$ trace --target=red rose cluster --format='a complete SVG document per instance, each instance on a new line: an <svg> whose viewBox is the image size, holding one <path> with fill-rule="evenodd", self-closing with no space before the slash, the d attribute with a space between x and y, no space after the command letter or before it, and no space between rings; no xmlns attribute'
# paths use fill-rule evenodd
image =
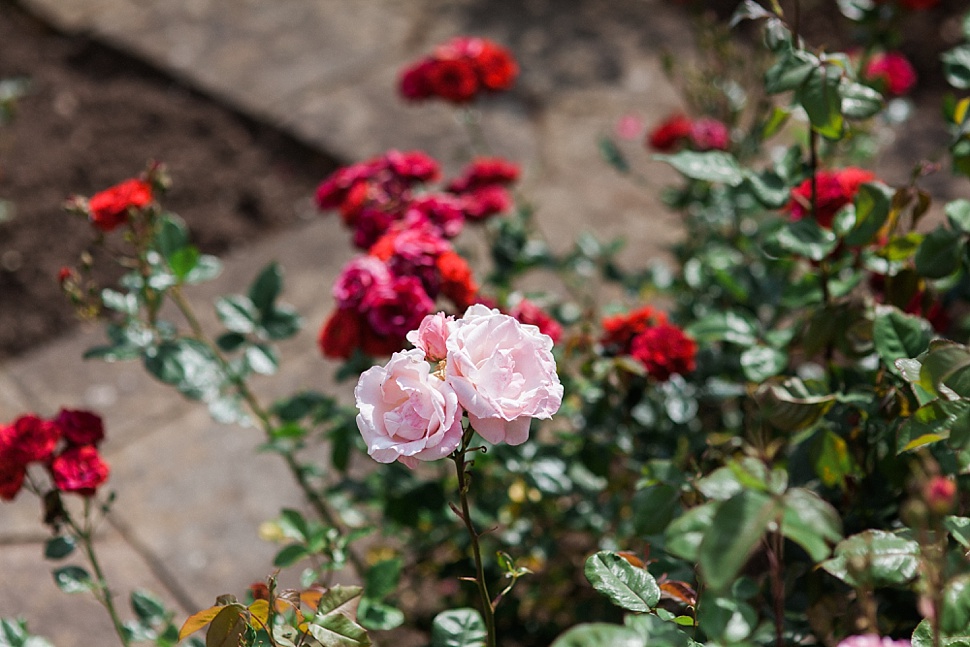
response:
<svg viewBox="0 0 970 647"><path fill-rule="evenodd" d="M884 52L875 54L867 61L862 75L865 80L892 96L901 96L909 92L915 85L917 81L917 75L913 66L905 56L898 52Z"/></svg>
<svg viewBox="0 0 970 647"><path fill-rule="evenodd" d="M645 143L649 148L662 152L672 152L686 147L701 152L715 150L728 150L731 142L729 129L724 123L712 118L704 118L693 120L682 114L674 114L648 133Z"/></svg>
<svg viewBox="0 0 970 647"><path fill-rule="evenodd" d="M400 76L400 91L403 97L410 100L421 100L436 97L458 104L469 103L482 91L502 91L511 87L518 73L518 65L508 50L487 39L472 37L457 37L433 49L432 54L405 69Z"/></svg>
<svg viewBox="0 0 970 647"><path fill-rule="evenodd" d="M21 416L9 424L0 425L0 499L12 500L22 488L30 464L38 463L44 465L56 490L92 496L109 475L109 469L96 449L105 436L101 417L87 411L62 409L56 418L45 420L31 413Z"/></svg>
<svg viewBox="0 0 970 647"><path fill-rule="evenodd" d="M694 370L697 347L696 342L679 328L669 323L665 314L650 307L646 306L625 314L608 317L602 321L603 334L600 341L607 356L629 355L641 363L652 378L665 382L674 374L686 375Z"/></svg>
<svg viewBox="0 0 970 647"><path fill-rule="evenodd" d="M93 195L88 201L87 210L89 219L93 226L104 232L109 232L128 221L131 209L142 209L151 203L153 199L152 185L142 179L130 179Z"/></svg>
<svg viewBox="0 0 970 647"><path fill-rule="evenodd" d="M847 167L843 169L829 171L821 170L816 173L816 211L815 216L818 224L825 228L831 228L834 218L838 211L853 201L861 185L874 180L875 176L872 172L854 167ZM786 208L791 215L792 220L800 220L811 214L812 190L812 183L810 177L791 190L791 198Z"/></svg>
<svg viewBox="0 0 970 647"><path fill-rule="evenodd" d="M447 183L443 191L430 191L424 184L439 179L441 170L437 161L420 151L403 152L392 150L379 157L339 169L321 183L316 190L316 203L321 210L338 209L345 224L354 230L354 243L361 249L368 249L390 230L423 227L434 231L442 238L454 238L463 228L466 220L480 221L509 209L513 202L507 186L518 179L519 169L515 164L499 158L481 158L472 162L459 177Z"/></svg>

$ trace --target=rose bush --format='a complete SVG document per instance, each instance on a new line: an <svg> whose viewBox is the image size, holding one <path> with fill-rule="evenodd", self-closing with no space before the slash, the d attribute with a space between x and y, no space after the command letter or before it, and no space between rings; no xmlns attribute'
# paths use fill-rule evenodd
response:
<svg viewBox="0 0 970 647"><path fill-rule="evenodd" d="M932 199L920 184L932 167L918 163L907 185L892 188L865 166L881 129L891 127L885 97L911 84L901 65L878 55L895 27L885 18L932 8L936 2L842 2L839 8L865 38L861 51L812 50L781 6L747 0L734 17L759 23L767 51L757 87L724 82L724 60L763 61L747 48L738 53L712 34L714 65L697 64L688 110L625 144L651 148L682 177L663 197L682 218L685 234L665 265L627 268L616 257L620 245L586 236L572 249L555 252L534 227L531 205L508 189L519 178L516 164L491 156L476 156L454 179L442 181L438 163L423 153L391 151L324 177L315 197L322 211L336 209L362 254L345 266L332 289L335 310L320 327L319 346L344 379L357 379L354 408L333 395L306 390L264 405L249 378L278 371L275 343L294 334L302 322L281 302L282 274L274 263L260 271L246 293L218 298L220 330L205 330L182 291L215 275L219 262L192 247L184 224L160 206L167 180L158 166L137 180L148 200L109 188L115 216L94 218L101 201L77 199L70 206L113 242L130 273L118 287L91 286L81 270L62 279L75 304L108 320L108 343L88 353L109 360L139 359L154 377L207 406L217 421L250 423L285 462L306 501L305 510L284 510L266 533L285 540L273 566L305 565L300 589L278 589L275 578L188 618L177 638L207 627L206 644L276 645L361 645L405 622L429 628L432 647L498 645L608 646L759 645L959 645L967 641L967 475L970 471L970 354L966 308L970 279L970 200L946 202L927 226ZM49 492L95 496L105 475L94 449L104 432L91 414L64 411L50 422L33 415L0 429L0 496L38 487L25 470L49 474ZM482 92L509 88L518 68L506 50L483 39L462 37L403 69L399 90L406 99L442 99L468 113ZM968 175L970 99L950 99L945 107L954 173ZM944 54L944 73L956 90L970 89L969 44ZM454 239L483 233L491 262L487 272L463 259ZM533 269L555 274L564 289L525 294L517 286ZM620 143L605 140L600 149L619 172L636 174ZM398 587L430 592L427 609L399 609ZM171 644L170 616L142 617L158 645ZM346 566L363 579L364 587L321 586ZM331 446L327 466L306 458L303 449L324 439ZM601 281L619 287L620 303L599 302ZM82 544L91 526L59 516ZM92 589L103 603L112 598L100 575ZM126 632L112 611L123 644L145 635ZM449 475L434 462L443 458L456 467ZM370 533L366 552L356 541Z"/></svg>

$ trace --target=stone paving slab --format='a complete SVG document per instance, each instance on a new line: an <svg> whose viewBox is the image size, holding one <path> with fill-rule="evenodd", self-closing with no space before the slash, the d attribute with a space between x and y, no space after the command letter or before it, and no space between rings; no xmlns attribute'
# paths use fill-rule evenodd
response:
<svg viewBox="0 0 970 647"><path fill-rule="evenodd" d="M352 162L392 148L427 150L453 172L473 151L454 110L438 103L407 105L395 95L395 84L401 66L428 52L433 45L457 34L485 35L511 47L523 71L514 91L483 103L482 127L493 153L518 161L523 168L522 192L535 204L538 223L555 247L568 247L582 229L594 230L602 239L622 235L630 241L622 258L642 264L678 235L678 223L666 213L656 196L674 174L641 151L634 153L642 175L638 183L619 176L599 158L597 143L621 115L636 113L649 125L679 107L672 85L662 75L658 56L662 47L685 48L683 23L665 0L318 0L22 0L24 4L64 29L87 32L145 59L237 109L281 127L331 154ZM0 420L30 409L50 415L60 406L96 408L105 415L109 437L104 450L114 469L111 484L122 495L116 508L128 540L111 530L100 540L125 587L140 582L178 604L180 591L188 591L192 603L207 605L219 593L236 592L270 572L273 548L255 537L259 522L274 516L282 506L299 504L286 472L268 456L252 453L260 438L256 431L217 426L202 409L149 378L137 364L81 363L82 350L101 341L100 331L89 328L0 367ZM190 295L210 325L214 319L209 302L214 295L243 291L265 262L280 260L286 271L285 301L297 307L307 322L303 333L282 345L282 375L256 381L267 398L308 387L349 396L352 385L332 383L334 365L319 358L315 345L316 330L333 305L328 291L340 267L354 253L337 219L313 215L306 196L307 223L233 254L222 277ZM37 630L54 609L59 620L50 635L59 647L114 643L98 609L55 590L40 552L36 502L24 495L0 509L0 574L7 587L0 591L0 615L25 615Z"/></svg>

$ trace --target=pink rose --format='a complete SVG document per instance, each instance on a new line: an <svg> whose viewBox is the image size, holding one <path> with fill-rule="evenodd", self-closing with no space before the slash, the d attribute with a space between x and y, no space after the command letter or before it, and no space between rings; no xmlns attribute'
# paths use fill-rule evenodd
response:
<svg viewBox="0 0 970 647"><path fill-rule="evenodd" d="M395 353L384 367L373 367L361 374L355 393L359 413L356 418L358 427L368 448L368 454L378 462L388 463L398 460L413 469L418 460L428 461L443 458L457 449L462 439L462 411L458 403L458 396L444 381L431 372L431 365L426 361L422 350L414 349Z"/></svg>
<svg viewBox="0 0 970 647"><path fill-rule="evenodd" d="M422 321L418 329L408 333L406 338L417 348L423 351L427 360L433 362L437 362L445 359L447 354L446 341L455 322L454 317L445 315L442 311L434 314L427 315Z"/></svg>
<svg viewBox="0 0 970 647"><path fill-rule="evenodd" d="M548 419L558 410L562 402L563 390L556 371L556 364L551 352L553 341L535 326L522 324L513 317L479 304L469 306L462 318L457 321L446 342L448 352L445 379L458 395L458 401L467 412L470 423L481 436L491 443L506 442L511 445L521 444L527 439L532 418Z"/></svg>
<svg viewBox="0 0 970 647"><path fill-rule="evenodd" d="M379 288L388 284L392 281L392 275L383 261L371 256L360 256L353 259L344 266L333 287L332 292L339 308L357 308L368 291Z"/></svg>

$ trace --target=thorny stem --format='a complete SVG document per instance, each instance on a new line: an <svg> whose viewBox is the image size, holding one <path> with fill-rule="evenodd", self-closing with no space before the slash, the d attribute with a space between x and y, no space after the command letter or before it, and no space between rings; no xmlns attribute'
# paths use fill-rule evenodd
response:
<svg viewBox="0 0 970 647"><path fill-rule="evenodd" d="M464 434L461 447L452 456L456 466L459 493L461 505L461 516L471 541L476 568L476 581L481 601L487 636L486 647L496 647L496 637L494 615L494 606L489 595L485 579L484 568L479 540L480 534L475 530L471 517L468 496L469 483L466 471L467 467L465 457L474 430L470 427Z"/></svg>
<svg viewBox="0 0 970 647"><path fill-rule="evenodd" d="M272 437L273 426L269 412L263 406L243 378L232 374L228 361L217 346L209 341L192 308L178 285L170 289L170 296L188 323L194 337L208 346L219 362L224 372L230 376L236 389L256 418L267 437ZM346 529L341 521L314 489L292 451L281 449L280 453L304 495L312 507L326 523L339 530L342 534L346 534ZM366 564L355 552L348 547L347 554L349 560L360 575L366 574L367 569Z"/></svg>

